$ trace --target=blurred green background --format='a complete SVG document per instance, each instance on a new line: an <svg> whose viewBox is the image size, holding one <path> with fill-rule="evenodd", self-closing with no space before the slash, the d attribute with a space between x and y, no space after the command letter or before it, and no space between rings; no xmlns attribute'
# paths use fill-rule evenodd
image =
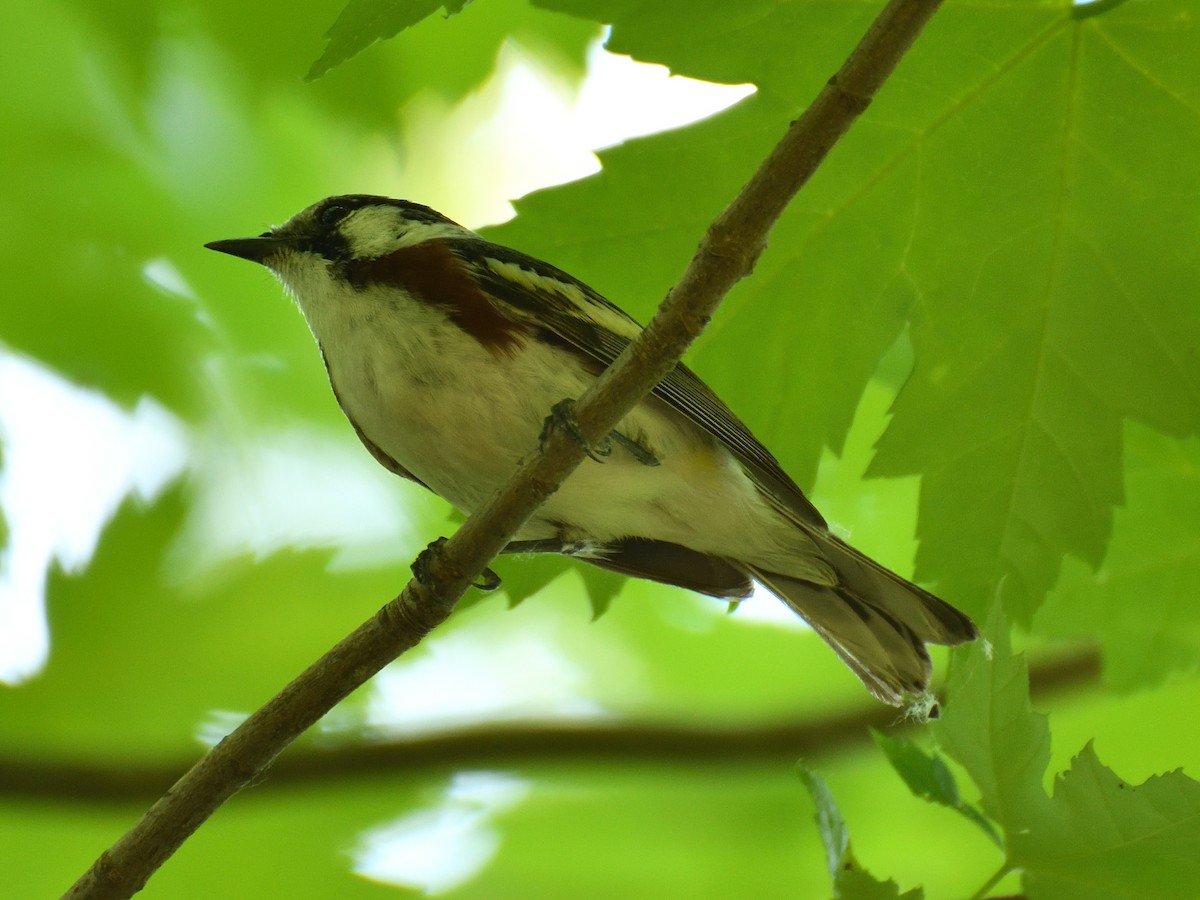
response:
<svg viewBox="0 0 1200 900"><path fill-rule="evenodd" d="M331 395L303 320L267 274L202 249L205 241L256 233L331 193L370 192L416 199L475 228L510 216L508 200L595 171L594 148L645 131L673 129L601 152L602 172L517 204L518 217L487 232L579 275L643 320L680 272L707 225L851 48L876 10L855 2L641 3L477 0L375 44L357 23L438 9L420 5L139 0L119 5L65 0L11 8L3 38L0 258L9 281L0 301L0 882L13 898L62 892L205 747L403 587L408 564L459 520L438 500L388 475L362 451ZM737 286L688 360L758 433L853 543L906 574L915 572L983 623L1000 606L1017 625L1053 735L1048 787L1087 741L1126 780L1200 766L1200 56L1186 3L949 2L858 125L780 223L752 278ZM809 897L831 893L813 806L794 764L801 757L825 777L870 871L935 897L971 896L1001 863L1002 854L951 810L915 799L871 740L868 723L930 742L879 707L825 647L767 595L729 613L715 601L551 561L502 561L507 592L474 598L287 753L271 778L233 798L151 881L147 895L160 897L381 896L415 888L455 897ZM744 88L687 95L600 57L602 33L610 51ZM303 76L317 60L349 59L311 82Z"/></svg>

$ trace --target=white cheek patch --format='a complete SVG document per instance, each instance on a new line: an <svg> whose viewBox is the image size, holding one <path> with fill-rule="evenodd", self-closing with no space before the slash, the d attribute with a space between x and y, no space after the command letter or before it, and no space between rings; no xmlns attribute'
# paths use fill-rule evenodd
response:
<svg viewBox="0 0 1200 900"><path fill-rule="evenodd" d="M290 252L281 257L270 266L272 271L305 314L309 316L314 308L327 302L336 292L328 272L329 262L311 253Z"/></svg>
<svg viewBox="0 0 1200 900"><path fill-rule="evenodd" d="M456 236L460 237L467 233L462 227L449 222L420 222L405 218L402 208L389 205L373 205L363 207L350 213L337 228L347 241L354 258L369 258L378 257L402 248L416 245L435 238Z"/></svg>

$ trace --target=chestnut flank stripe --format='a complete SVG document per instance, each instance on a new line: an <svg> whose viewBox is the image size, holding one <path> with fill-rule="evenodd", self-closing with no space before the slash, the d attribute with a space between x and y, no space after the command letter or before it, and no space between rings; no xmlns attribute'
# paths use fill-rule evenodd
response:
<svg viewBox="0 0 1200 900"><path fill-rule="evenodd" d="M358 291L375 284L403 288L418 300L442 308L452 321L496 355L510 355L520 344L529 329L499 312L457 261L445 244L439 240L430 240L414 246L402 248L380 257L349 261L346 271L347 279Z"/></svg>

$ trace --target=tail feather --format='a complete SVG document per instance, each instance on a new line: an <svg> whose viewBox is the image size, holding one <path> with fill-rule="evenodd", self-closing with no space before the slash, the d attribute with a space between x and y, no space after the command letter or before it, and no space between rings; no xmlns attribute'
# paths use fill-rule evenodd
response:
<svg viewBox="0 0 1200 900"><path fill-rule="evenodd" d="M968 616L928 591L903 578L834 536L826 534L820 536L819 545L826 559L837 573L840 585L854 596L872 598L915 632L923 642L943 645L955 645L975 639L978 635L975 625Z"/></svg>
<svg viewBox="0 0 1200 900"><path fill-rule="evenodd" d="M818 585L776 573L751 570L751 574L809 623L878 699L891 705L904 705L904 694L918 694L927 687L931 673L930 660L922 642L907 625L897 619L881 605L841 588Z"/></svg>
<svg viewBox="0 0 1200 900"><path fill-rule="evenodd" d="M747 565L747 571L808 622L880 701L896 706L904 705L907 695L919 694L927 690L932 668L925 644L955 645L977 638L975 626L966 615L923 589L894 574L835 537L821 535L821 548L837 577L837 584L825 585Z"/></svg>

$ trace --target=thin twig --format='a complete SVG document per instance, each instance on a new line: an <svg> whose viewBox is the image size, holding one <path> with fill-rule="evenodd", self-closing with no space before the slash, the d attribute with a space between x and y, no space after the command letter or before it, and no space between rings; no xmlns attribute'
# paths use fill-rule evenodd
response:
<svg viewBox="0 0 1200 900"><path fill-rule="evenodd" d="M197 763L67 891L67 898L124 898L140 890L151 875L227 798L258 777L290 742L394 658L414 646L449 615L457 601L524 522L583 459L582 443L559 429L552 429L536 454L429 559L427 585L411 580L403 592L271 699ZM575 407L579 438L586 444L596 444L671 370L733 284L751 271L778 216L831 148L866 106L940 4L941 0L891 0L847 60L730 205L711 225L678 285L672 289L642 336L580 397Z"/></svg>

